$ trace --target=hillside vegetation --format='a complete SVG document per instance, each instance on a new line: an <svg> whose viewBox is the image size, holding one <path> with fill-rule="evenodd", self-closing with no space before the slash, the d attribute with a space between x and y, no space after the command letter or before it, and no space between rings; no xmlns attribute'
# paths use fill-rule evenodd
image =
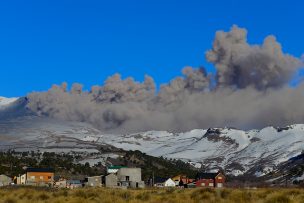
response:
<svg viewBox="0 0 304 203"><path fill-rule="evenodd" d="M62 153L60 154L45 152L44 153L38 152L20 152L10 151L8 152L0 152L0 174L5 174L11 177L24 173L23 167L33 167L46 168L50 167L55 169L55 174L67 177L73 177L101 175L106 175L106 166L102 165L100 162L94 165L87 163L81 164L77 161L82 158L83 154L66 154ZM140 167L142 171L143 180L147 180L153 176L153 175L163 177L171 177L180 174L184 174L193 179L198 171L195 168L189 164L179 160L169 160L162 157L153 157L139 151L121 151L119 158L108 158L106 161L106 165L121 165L131 167ZM94 156L93 152L91 156Z"/></svg>

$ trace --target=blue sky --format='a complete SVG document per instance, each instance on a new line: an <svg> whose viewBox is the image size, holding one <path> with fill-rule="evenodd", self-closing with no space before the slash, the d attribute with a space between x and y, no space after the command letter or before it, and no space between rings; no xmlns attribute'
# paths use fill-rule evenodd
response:
<svg viewBox="0 0 304 203"><path fill-rule="evenodd" d="M123 77L132 76L138 80L143 80L145 73L153 76L157 84L165 83L179 74L183 66L206 66L210 72L214 70L211 64L207 63L204 56L205 51L210 49L215 31L220 30L228 30L234 23L249 30L248 42L253 43L261 43L266 35L274 34L283 46L283 50L299 58L304 52L303 1L288 0L224 1L158 0L98 1L54 0L48 1L12 0L10 1L1 1L0 6L0 95L9 97L26 95L28 92L46 90L53 84L65 81L69 83L78 82L83 83L87 89L92 85L101 84L108 76L117 72L121 73Z"/></svg>

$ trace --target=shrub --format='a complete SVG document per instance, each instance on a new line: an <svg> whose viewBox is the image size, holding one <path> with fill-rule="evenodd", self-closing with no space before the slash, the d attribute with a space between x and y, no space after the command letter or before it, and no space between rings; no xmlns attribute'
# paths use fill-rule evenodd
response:
<svg viewBox="0 0 304 203"><path fill-rule="evenodd" d="M144 201L148 201L150 198L150 194L148 192L144 192L139 194L136 196L136 200L137 199Z"/></svg>
<svg viewBox="0 0 304 203"><path fill-rule="evenodd" d="M230 190L224 189L223 190L219 190L218 194L219 192L219 197L224 199L228 198L228 197L230 194Z"/></svg>
<svg viewBox="0 0 304 203"><path fill-rule="evenodd" d="M26 188L0 188L0 203L40 203L44 202L59 203L89 203L93 202L100 203L122 203L126 202L131 203L138 203L142 202L149 203L174 203L178 202L195 203L246 203L304 203L304 189L283 189L273 188L252 190L238 189L213 189L209 188L197 189L184 189L170 188L172 189L159 188L136 190L130 189L126 190L102 188L83 188L75 190L59 189L47 189L31 187L33 188Z"/></svg>
<svg viewBox="0 0 304 203"><path fill-rule="evenodd" d="M290 203L291 201L288 196L284 195L285 194L277 193L279 194L274 194L269 196L268 198L267 196L266 203Z"/></svg>
<svg viewBox="0 0 304 203"><path fill-rule="evenodd" d="M123 200L128 201L131 199L131 193L128 191L124 191L119 194L119 195Z"/></svg>
<svg viewBox="0 0 304 203"><path fill-rule="evenodd" d="M4 203L17 203L17 200L13 198L9 197L5 200L4 199Z"/></svg>
<svg viewBox="0 0 304 203"><path fill-rule="evenodd" d="M74 193L75 196L77 197L81 197L86 199L88 197L86 192L85 191L81 189L77 189Z"/></svg>
<svg viewBox="0 0 304 203"><path fill-rule="evenodd" d="M38 196L38 199L42 200L46 200L50 198L45 192L41 194Z"/></svg>

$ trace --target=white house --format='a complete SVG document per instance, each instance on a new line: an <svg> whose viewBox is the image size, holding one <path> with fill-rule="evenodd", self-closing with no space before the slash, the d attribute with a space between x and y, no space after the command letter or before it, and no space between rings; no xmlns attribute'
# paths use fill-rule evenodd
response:
<svg viewBox="0 0 304 203"><path fill-rule="evenodd" d="M157 187L174 187L176 186L175 181L174 181L170 178L166 178L156 177L158 178L154 179L154 186Z"/></svg>
<svg viewBox="0 0 304 203"><path fill-rule="evenodd" d="M170 178L168 179L164 182L164 187L175 187L176 185L174 181Z"/></svg>
<svg viewBox="0 0 304 203"><path fill-rule="evenodd" d="M26 181L26 174L24 174L18 177L17 178L17 184L20 185L25 185Z"/></svg>

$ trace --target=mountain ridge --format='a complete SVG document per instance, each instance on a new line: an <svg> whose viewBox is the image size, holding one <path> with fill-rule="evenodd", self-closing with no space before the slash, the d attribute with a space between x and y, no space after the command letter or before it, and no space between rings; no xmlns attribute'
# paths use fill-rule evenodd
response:
<svg viewBox="0 0 304 203"><path fill-rule="evenodd" d="M221 169L225 170L228 174L236 176L249 174L258 177L263 176L277 169L279 165L300 154L304 149L304 124L296 124L283 127L267 127L260 130L255 129L246 131L229 127L221 128L196 129L186 132L150 131L127 134L110 134L102 132L90 124L82 122L75 122L67 121L35 115L26 109L27 98L19 98L4 109L0 110L0 146L1 150L34 151L38 150L48 152L69 152L73 151L82 152L105 152L105 156L87 158L93 163L110 156L115 156L115 149L132 150L138 150L152 156L180 160L191 163L194 166L201 170L216 170Z"/></svg>

